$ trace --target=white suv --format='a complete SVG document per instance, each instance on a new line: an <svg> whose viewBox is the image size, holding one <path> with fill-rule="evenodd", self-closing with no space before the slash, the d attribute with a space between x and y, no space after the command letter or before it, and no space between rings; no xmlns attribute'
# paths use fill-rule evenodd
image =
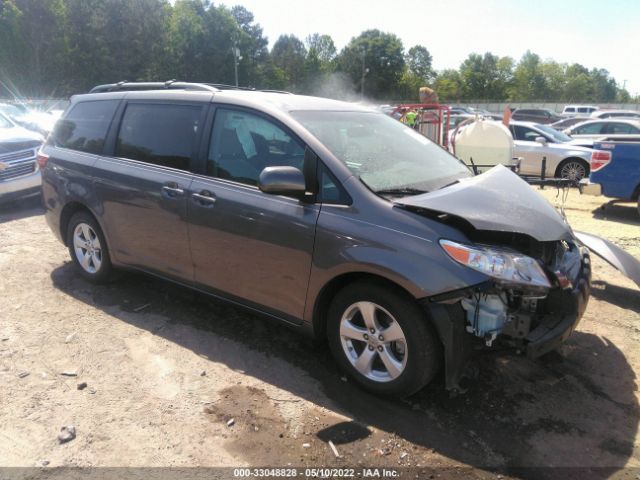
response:
<svg viewBox="0 0 640 480"><path fill-rule="evenodd" d="M565 117L582 116L587 116L599 110L599 107L595 106L587 105L566 105L563 110L561 115Z"/></svg>
<svg viewBox="0 0 640 480"><path fill-rule="evenodd" d="M39 134L16 125L7 117L0 113L0 203L5 203L17 197L39 194L41 187L41 176L36 162L37 152L43 141L43 137Z"/></svg>

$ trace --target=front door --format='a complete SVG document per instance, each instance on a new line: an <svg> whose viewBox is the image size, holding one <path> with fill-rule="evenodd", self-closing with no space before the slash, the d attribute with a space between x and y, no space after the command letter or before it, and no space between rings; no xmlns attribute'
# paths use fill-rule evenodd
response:
<svg viewBox="0 0 640 480"><path fill-rule="evenodd" d="M542 134L528 127L519 125L511 125L510 127L514 140L515 147L514 156L523 158L520 165L520 173L524 175L541 176L542 162L543 157L547 156L548 152L548 148L535 141L536 137L543 137ZM550 160L548 158L547 166ZM549 171L549 167L547 167L547 172ZM546 175L549 176L548 172Z"/></svg>
<svg viewBox="0 0 640 480"><path fill-rule="evenodd" d="M204 173L194 177L188 202L189 235L196 283L207 289L294 322L300 322L303 316L312 258L316 224L319 212L319 205L301 203L298 199L265 194L256 187L259 174L267 166L292 166L302 169L305 148L302 142L275 120L247 110L238 110L224 107L216 109Z"/></svg>

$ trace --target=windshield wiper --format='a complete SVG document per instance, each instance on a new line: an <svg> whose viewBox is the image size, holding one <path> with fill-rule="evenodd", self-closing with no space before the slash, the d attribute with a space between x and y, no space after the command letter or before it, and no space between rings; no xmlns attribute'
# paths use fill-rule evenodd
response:
<svg viewBox="0 0 640 480"><path fill-rule="evenodd" d="M385 189L375 190L375 193L379 195L406 196L423 194L428 192L427 190L423 190L409 187L402 187L400 188Z"/></svg>
<svg viewBox="0 0 640 480"><path fill-rule="evenodd" d="M438 188L438 190L440 190L456 184L459 183L459 180L454 180L454 181L447 184L443 186Z"/></svg>

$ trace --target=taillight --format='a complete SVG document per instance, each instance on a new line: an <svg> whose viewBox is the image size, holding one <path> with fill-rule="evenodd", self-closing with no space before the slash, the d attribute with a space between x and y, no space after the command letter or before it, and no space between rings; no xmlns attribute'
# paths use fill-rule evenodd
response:
<svg viewBox="0 0 640 480"><path fill-rule="evenodd" d="M40 169L44 169L49 158L49 155L47 155L41 152L38 152L37 159L37 163Z"/></svg>
<svg viewBox="0 0 640 480"><path fill-rule="evenodd" d="M599 170L608 164L611 160L611 152L605 151L597 150L592 153L590 163L590 171L593 172Z"/></svg>

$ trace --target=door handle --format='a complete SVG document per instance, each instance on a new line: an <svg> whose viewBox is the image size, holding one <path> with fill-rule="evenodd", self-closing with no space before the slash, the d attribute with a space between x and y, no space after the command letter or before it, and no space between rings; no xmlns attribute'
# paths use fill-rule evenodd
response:
<svg viewBox="0 0 640 480"><path fill-rule="evenodd" d="M216 201L216 197L210 192L206 190L203 190L199 193L193 193L192 198L195 203L201 206L208 207L212 207Z"/></svg>
<svg viewBox="0 0 640 480"><path fill-rule="evenodd" d="M166 196L173 197L180 196L184 194L184 189L180 188L178 184L174 182L170 182L168 183L162 187L162 191L168 195Z"/></svg>

